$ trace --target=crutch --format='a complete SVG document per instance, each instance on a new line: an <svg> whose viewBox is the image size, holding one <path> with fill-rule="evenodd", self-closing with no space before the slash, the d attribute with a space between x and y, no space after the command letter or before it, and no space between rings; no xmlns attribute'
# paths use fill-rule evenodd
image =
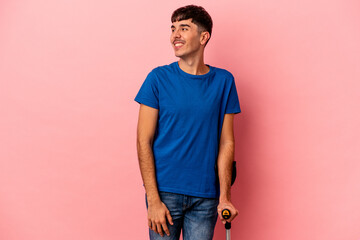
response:
<svg viewBox="0 0 360 240"><path fill-rule="evenodd" d="M230 240L231 238L230 230L231 228L231 222L227 222L225 223L226 235L226 240ZM231 216L231 212L227 209L223 209L222 212L222 216L225 220L230 218Z"/></svg>
<svg viewBox="0 0 360 240"><path fill-rule="evenodd" d="M231 222L227 222L225 223L226 235L226 240L230 240L231 238ZM236 161L233 161L232 172L231 186L232 185L233 185L235 181L236 177ZM227 209L223 209L222 212L222 217L226 220L230 218L231 216L231 212Z"/></svg>

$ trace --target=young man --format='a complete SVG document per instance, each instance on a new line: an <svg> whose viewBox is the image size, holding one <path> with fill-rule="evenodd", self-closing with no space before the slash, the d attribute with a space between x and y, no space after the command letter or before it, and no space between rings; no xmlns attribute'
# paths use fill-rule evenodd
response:
<svg viewBox="0 0 360 240"><path fill-rule="evenodd" d="M231 211L232 217L226 221L231 221L237 216L238 212L231 202L230 188L234 148L233 119L235 114L241 112L233 75L225 69L217 68L204 63L204 49L211 36L212 28L212 20L209 14L200 6L189 5L175 10L171 18L172 23L170 41L176 56L180 58L178 62L154 68L148 75L141 87L135 99L140 105L137 133L137 148L140 169L146 193L146 204L148 211L148 222L150 239L179 239L181 229L185 240L208 240L212 239L218 214L224 224L226 222L221 216L221 212L225 207Z"/></svg>

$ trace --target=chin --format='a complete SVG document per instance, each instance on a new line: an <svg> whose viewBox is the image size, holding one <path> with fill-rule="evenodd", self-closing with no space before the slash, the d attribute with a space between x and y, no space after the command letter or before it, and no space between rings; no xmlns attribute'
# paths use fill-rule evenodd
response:
<svg viewBox="0 0 360 240"><path fill-rule="evenodd" d="M175 56L177 57L181 57L183 55L175 52Z"/></svg>

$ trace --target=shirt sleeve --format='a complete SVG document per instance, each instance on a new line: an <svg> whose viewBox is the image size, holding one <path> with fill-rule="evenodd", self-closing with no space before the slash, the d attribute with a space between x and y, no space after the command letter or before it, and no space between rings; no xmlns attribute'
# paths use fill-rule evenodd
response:
<svg viewBox="0 0 360 240"><path fill-rule="evenodd" d="M231 85L227 101L225 110L225 114L230 113L234 113L236 114L241 112L240 105L237 92L235 83L234 78L235 77L231 76Z"/></svg>
<svg viewBox="0 0 360 240"><path fill-rule="evenodd" d="M145 105L149 106L153 108L159 109L159 104L158 95L159 97L158 85L156 75L152 70L147 76L142 85L134 100L140 104L141 103Z"/></svg>

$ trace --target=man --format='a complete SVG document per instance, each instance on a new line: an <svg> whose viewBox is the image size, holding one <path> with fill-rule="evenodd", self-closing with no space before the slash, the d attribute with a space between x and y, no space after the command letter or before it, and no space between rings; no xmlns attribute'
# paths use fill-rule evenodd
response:
<svg viewBox="0 0 360 240"><path fill-rule="evenodd" d="M185 240L208 240L212 239L218 215L223 223L226 222L221 216L221 211L225 208L229 209L232 216L228 221L232 221L238 213L231 201L230 187L234 149L233 119L235 114L241 112L233 75L225 69L217 68L204 63L204 49L211 36L212 28L212 19L203 7L189 5L175 10L171 18L172 23L170 40L176 56L180 58L177 62L155 68L150 72L141 87L135 99L140 105L137 133L137 148L140 169L146 193L146 204L148 211L148 222L150 239L179 239L181 229Z"/></svg>

